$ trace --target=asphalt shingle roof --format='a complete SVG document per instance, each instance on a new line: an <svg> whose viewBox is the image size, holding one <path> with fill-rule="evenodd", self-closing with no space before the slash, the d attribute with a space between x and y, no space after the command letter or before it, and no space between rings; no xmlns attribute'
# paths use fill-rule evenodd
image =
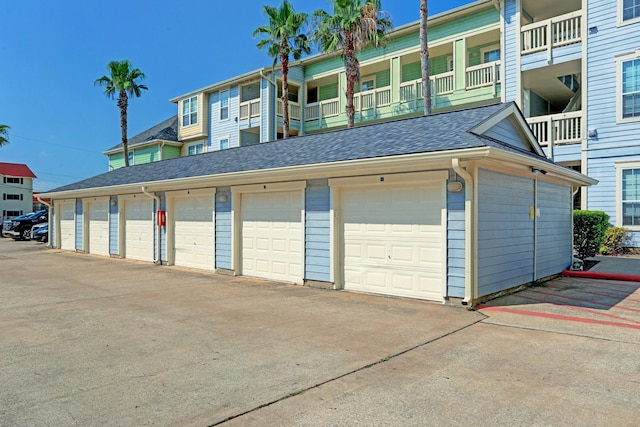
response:
<svg viewBox="0 0 640 427"><path fill-rule="evenodd" d="M143 143L154 140L161 140L178 142L178 116L175 115L136 135L128 139L128 145L130 148ZM105 151L110 151L123 148L121 142Z"/></svg>
<svg viewBox="0 0 640 427"><path fill-rule="evenodd" d="M250 146L229 149L122 168L51 190L57 192L131 184L256 170L260 170L402 155L484 147L494 147L516 152L542 160L547 158L489 138L473 134L469 131L511 105L506 103L487 106L369 125L353 128L297 137Z"/></svg>

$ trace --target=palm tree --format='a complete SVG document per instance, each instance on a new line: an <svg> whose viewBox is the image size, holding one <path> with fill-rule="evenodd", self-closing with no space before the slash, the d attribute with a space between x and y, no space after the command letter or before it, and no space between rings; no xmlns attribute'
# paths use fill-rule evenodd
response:
<svg viewBox="0 0 640 427"><path fill-rule="evenodd" d="M282 74L282 92L283 114L283 139L289 138L289 111L288 96L289 92L288 81L289 57L293 55L294 60L299 60L303 53L310 54L310 48L306 34L301 33L302 28L307 22L309 16L305 13L296 13L289 0L284 0L278 8L264 5L263 10L269 21L269 25L261 26L254 30L253 37L260 35L266 37L257 44L258 49L266 48L268 55L274 58L274 68L279 57Z"/></svg>
<svg viewBox="0 0 640 427"><path fill-rule="evenodd" d="M9 143L8 135L8 131L10 128L8 125L0 124L0 147Z"/></svg>
<svg viewBox="0 0 640 427"><path fill-rule="evenodd" d="M427 0L420 0L420 34L421 56L422 85L423 87L424 115L430 115L432 111L431 106L431 88L429 72L428 34L427 29L428 7Z"/></svg>
<svg viewBox="0 0 640 427"><path fill-rule="evenodd" d="M316 10L313 14L317 26L314 33L314 38L325 52L341 51L345 67L347 81L346 94L346 103L347 127L351 129L354 125L355 110L353 105L354 85L360 80L359 62L357 58L357 53L367 46L377 47L385 42L386 33L392 26L389 15L385 12L380 10L381 0L331 0L333 15L323 10Z"/></svg>
<svg viewBox="0 0 640 427"><path fill-rule="evenodd" d="M148 90L147 86L143 85L138 82L146 76L137 68L131 68L131 64L127 59L120 61L112 61L107 65L110 75L105 75L95 80L94 85L105 87L105 95L113 100L118 92L117 106L120 112L120 120L125 166L129 166L128 153L127 126L127 116L128 100L129 96L140 97L142 90Z"/></svg>

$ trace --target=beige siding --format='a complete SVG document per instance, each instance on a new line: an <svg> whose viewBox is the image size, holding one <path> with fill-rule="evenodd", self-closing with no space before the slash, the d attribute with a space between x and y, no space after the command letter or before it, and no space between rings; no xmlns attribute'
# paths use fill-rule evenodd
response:
<svg viewBox="0 0 640 427"><path fill-rule="evenodd" d="M207 135L205 122L207 122L208 112L207 103L203 101L206 97L206 93L200 93L197 95L198 101L198 123L194 125L190 125L186 127L182 127L182 103L184 99L190 98L191 97L186 97L178 101L177 105L178 109L179 127L179 139L182 140L206 136Z"/></svg>

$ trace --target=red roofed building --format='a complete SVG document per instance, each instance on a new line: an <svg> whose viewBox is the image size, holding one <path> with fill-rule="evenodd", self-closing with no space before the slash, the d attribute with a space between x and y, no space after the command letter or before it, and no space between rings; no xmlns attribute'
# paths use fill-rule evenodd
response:
<svg viewBox="0 0 640 427"><path fill-rule="evenodd" d="M10 218L27 213L32 211L33 184L33 180L36 176L27 165L23 164L10 163L0 162L0 213L2 219Z"/></svg>

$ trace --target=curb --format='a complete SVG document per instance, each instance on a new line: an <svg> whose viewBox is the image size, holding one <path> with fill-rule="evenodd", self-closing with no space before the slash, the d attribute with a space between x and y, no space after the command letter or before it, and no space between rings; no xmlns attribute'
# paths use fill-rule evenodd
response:
<svg viewBox="0 0 640 427"><path fill-rule="evenodd" d="M638 275L621 274L613 273L596 272L586 271L580 271L564 270L562 273L563 276L570 277L574 277L609 280L624 281L640 282L640 276Z"/></svg>

